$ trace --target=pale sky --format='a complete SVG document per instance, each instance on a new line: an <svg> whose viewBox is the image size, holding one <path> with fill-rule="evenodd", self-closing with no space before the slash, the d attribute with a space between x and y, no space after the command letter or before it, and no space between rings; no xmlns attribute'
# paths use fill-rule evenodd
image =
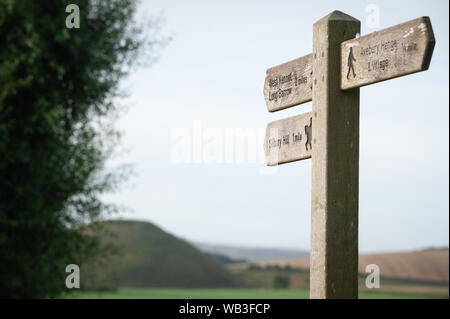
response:
<svg viewBox="0 0 450 319"><path fill-rule="evenodd" d="M267 169L261 162L225 163L175 163L171 155L177 142L172 137L183 128L193 145L196 132L217 134L214 140L197 139L203 149L223 144L226 129L248 129L254 132L264 131L268 122L311 111L311 102L272 114L267 111L263 95L263 86L266 69L312 52L312 24L334 10L339 10L361 20L362 36L377 30L366 23L368 4L378 5L381 29L424 16L430 16L436 40L436 45L429 70L361 88L360 117L360 169L359 242L360 252L374 252L408 250L430 246L449 246L449 55L449 31L448 1L281 1L195 1L143 0L139 14L163 12L166 19L165 32L173 34L173 40L161 53L158 63L135 72L123 83L131 96L124 102L132 105L116 124L123 134L121 147L129 150L127 154L111 162L112 166L122 163L133 164L136 175L129 181L133 185L105 198L132 210L121 213L120 217L151 221L170 233L188 240L219 244L261 247L274 247L310 250L311 160L305 160ZM263 136L255 136L255 142L250 146L262 151Z"/></svg>

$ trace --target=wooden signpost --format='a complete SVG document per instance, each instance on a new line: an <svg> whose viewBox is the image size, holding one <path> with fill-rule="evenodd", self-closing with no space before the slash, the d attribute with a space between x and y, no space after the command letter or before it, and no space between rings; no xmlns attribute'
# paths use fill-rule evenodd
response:
<svg viewBox="0 0 450 319"><path fill-rule="evenodd" d="M435 42L429 17L423 17L362 37L356 38L360 31L360 21L338 11L334 11L313 25L313 52L307 56L267 69L264 87L264 95L269 112L276 111L312 100L312 112L269 123L266 130L264 145L267 165L271 166L304 159L312 158L311 242L310 267L310 298L358 298L358 194L359 160L359 87L428 69Z"/></svg>

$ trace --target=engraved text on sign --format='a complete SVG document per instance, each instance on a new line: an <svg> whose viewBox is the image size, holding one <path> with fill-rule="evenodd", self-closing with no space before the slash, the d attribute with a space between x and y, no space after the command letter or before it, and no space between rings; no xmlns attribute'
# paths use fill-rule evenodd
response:
<svg viewBox="0 0 450 319"><path fill-rule="evenodd" d="M422 17L417 19L401 24L358 38L346 41L341 44L341 89L348 89L382 81L416 72L427 70L429 66L435 42L433 33L430 21L428 17Z"/></svg>
<svg viewBox="0 0 450 319"><path fill-rule="evenodd" d="M264 95L267 107L270 112L276 111L310 101L312 97L312 55L308 55L274 67L270 68L266 71L266 75L264 87Z"/></svg>
<svg viewBox="0 0 450 319"><path fill-rule="evenodd" d="M265 149L266 161L267 165L272 166L280 164L304 159L311 158L311 151L313 146L312 131L313 122L311 112L299 115L272 122L267 125L264 149Z"/></svg>

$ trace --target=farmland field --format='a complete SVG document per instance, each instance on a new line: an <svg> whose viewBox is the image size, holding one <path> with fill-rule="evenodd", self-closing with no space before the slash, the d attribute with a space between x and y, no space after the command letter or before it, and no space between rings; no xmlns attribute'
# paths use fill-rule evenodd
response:
<svg viewBox="0 0 450 319"><path fill-rule="evenodd" d="M169 289L147 288L122 288L114 292L84 292L74 293L66 296L66 298L98 299L304 299L309 298L309 291L305 290L271 289ZM377 299L381 298L390 299L397 298L401 299L414 298L448 298L448 294L428 293L397 293L375 292L363 292L359 294L361 299Z"/></svg>

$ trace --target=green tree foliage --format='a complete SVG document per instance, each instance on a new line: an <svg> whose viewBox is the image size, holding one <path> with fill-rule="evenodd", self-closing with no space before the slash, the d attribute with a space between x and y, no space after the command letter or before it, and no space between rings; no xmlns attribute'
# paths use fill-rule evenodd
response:
<svg viewBox="0 0 450 319"><path fill-rule="evenodd" d="M102 193L113 190L125 175L118 173L105 173L104 165L119 137L108 118L117 110L118 85L144 47L151 52L161 42L157 39L149 40L143 37L142 27L134 19L136 4L131 0L32 1L28 0L0 0L0 259L0 297L15 298L51 297L59 295L65 289L65 265L73 263L81 265L90 258L98 254L98 241L94 232L78 231L86 223L98 220L115 209L98 199ZM80 9L80 29L66 29L66 5L76 3Z"/></svg>
<svg viewBox="0 0 450 319"><path fill-rule="evenodd" d="M278 275L274 277L273 283L273 287L276 288L281 289L285 289L289 288L290 280L288 276Z"/></svg>

